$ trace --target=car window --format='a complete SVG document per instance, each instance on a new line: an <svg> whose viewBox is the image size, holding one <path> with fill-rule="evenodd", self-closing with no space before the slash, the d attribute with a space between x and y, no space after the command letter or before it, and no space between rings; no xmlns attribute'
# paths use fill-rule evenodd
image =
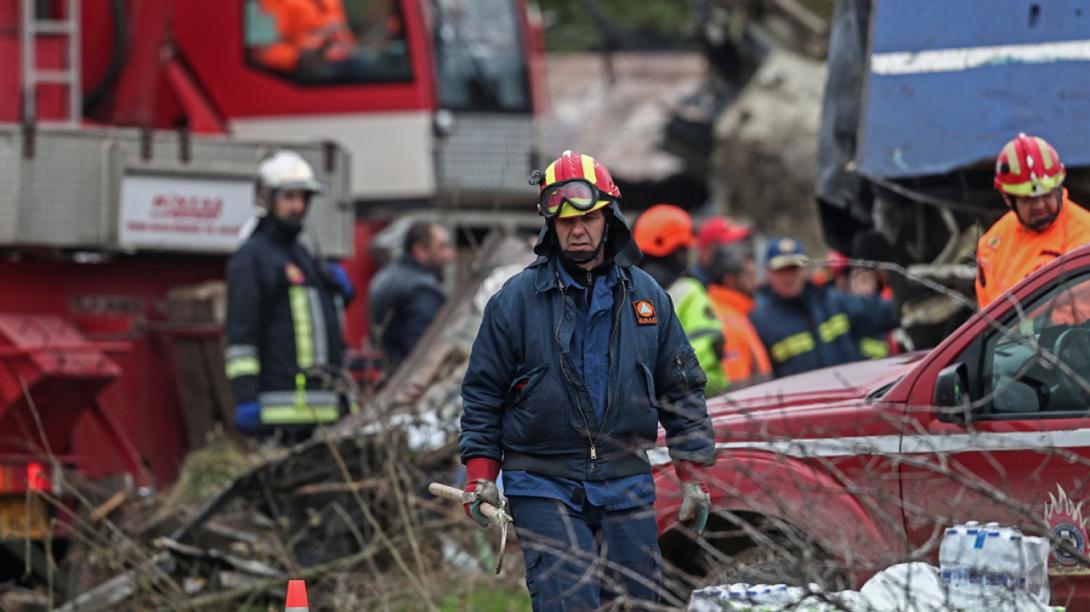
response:
<svg viewBox="0 0 1090 612"><path fill-rule="evenodd" d="M244 42L246 58L251 66L302 85L322 85L401 81L412 80L412 73L403 18L398 0L241 0L244 4Z"/></svg>
<svg viewBox="0 0 1090 612"><path fill-rule="evenodd" d="M1004 329L990 331L982 353L981 386L983 402L981 417L997 419L1054 416L1068 416L1087 413L1090 408L1090 274L1082 274L1059 283L1030 302L1026 308L1017 310L1000 321Z"/></svg>

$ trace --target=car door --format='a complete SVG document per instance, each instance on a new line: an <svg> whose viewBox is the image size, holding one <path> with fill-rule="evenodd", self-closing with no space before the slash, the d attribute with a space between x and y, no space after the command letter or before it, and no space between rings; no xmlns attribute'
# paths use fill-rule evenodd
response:
<svg viewBox="0 0 1090 612"><path fill-rule="evenodd" d="M902 498L907 531L914 544L925 549L937 544L944 527L969 520L1016 525L1030 533L1049 533L1066 541L1074 552L1055 548L1050 559L1051 575L1090 576L1090 567L1083 563L1087 553L1090 483L1090 270L1082 269L1059 274L1007 310L989 310L976 338L961 352L951 356L927 394L913 393L916 417L902 440ZM969 412L930 405L945 376L957 374L968 392L964 396Z"/></svg>

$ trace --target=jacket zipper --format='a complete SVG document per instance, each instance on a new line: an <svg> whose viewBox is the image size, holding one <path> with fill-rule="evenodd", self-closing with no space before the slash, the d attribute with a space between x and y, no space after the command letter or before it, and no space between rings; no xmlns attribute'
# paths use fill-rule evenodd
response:
<svg viewBox="0 0 1090 612"><path fill-rule="evenodd" d="M579 397L579 392L576 388L576 405L581 417L584 422L587 438L590 443L590 456L591 460L596 460L597 456L596 447L595 443L597 439L590 439L590 433L589 422L584 411L583 411ZM559 332L562 322L558 325L555 331L555 338L557 345L561 352L559 359L561 370L570 388L575 388L574 384L565 366L563 356L563 348L561 344ZM558 276L557 278L560 291L559 295L565 314L567 309L565 298L563 283Z"/></svg>
<svg viewBox="0 0 1090 612"><path fill-rule="evenodd" d="M627 297L627 288L622 278L620 282L622 286L622 297L614 312L613 327L613 332L611 336L609 353L610 365L614 364L614 349L616 345L617 335L620 324L619 320L621 310ZM591 460L597 459L596 445L603 435L604 429L612 402L612 395L607 389L607 404L604 410L598 433L591 442Z"/></svg>

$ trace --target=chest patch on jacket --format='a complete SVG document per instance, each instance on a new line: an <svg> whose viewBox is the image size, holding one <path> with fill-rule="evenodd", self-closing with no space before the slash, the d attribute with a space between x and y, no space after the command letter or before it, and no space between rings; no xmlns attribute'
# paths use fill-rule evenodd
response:
<svg viewBox="0 0 1090 612"><path fill-rule="evenodd" d="M284 266L285 274L289 282L294 285L302 285L305 281L305 276L301 269L296 264L289 262Z"/></svg>
<svg viewBox="0 0 1090 612"><path fill-rule="evenodd" d="M657 324L657 320L655 310L653 304L647 300L634 300L633 305L636 313L637 323L640 325L653 325Z"/></svg>

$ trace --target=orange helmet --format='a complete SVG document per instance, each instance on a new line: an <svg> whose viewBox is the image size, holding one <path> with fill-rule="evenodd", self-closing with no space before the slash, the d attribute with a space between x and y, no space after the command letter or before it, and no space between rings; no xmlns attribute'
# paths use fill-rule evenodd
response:
<svg viewBox="0 0 1090 612"><path fill-rule="evenodd" d="M681 248L691 247L694 242L692 217L684 210L672 204L657 204L647 209L636 221L633 232L634 239L642 252L653 257L665 257Z"/></svg>
<svg viewBox="0 0 1090 612"><path fill-rule="evenodd" d="M1044 195L1060 187L1065 179L1065 168L1055 149L1044 139L1021 133L1003 147L997 158L994 184L997 189L1008 195L1025 197Z"/></svg>
<svg viewBox="0 0 1090 612"><path fill-rule="evenodd" d="M565 218L583 215L606 206L620 199L620 192L608 170L598 161L592 157L568 150L547 166L544 172L536 170L532 173L530 182L539 186L540 191L538 207L538 213L548 218L560 217Z"/></svg>

